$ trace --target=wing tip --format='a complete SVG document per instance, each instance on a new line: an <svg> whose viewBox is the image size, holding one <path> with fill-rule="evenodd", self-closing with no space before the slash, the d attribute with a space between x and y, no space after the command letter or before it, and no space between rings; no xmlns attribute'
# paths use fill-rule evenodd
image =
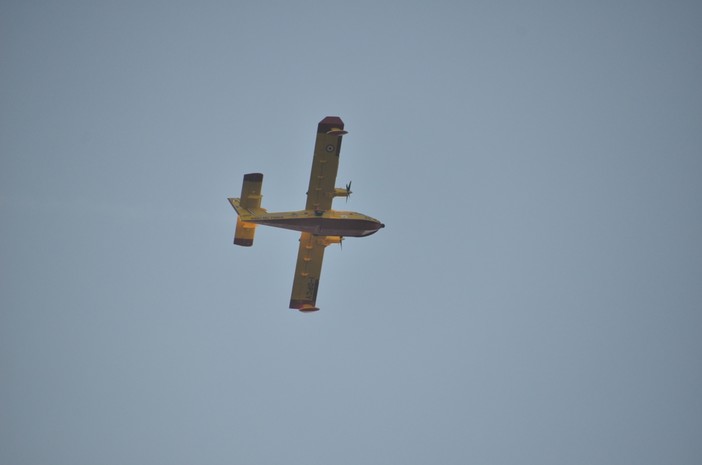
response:
<svg viewBox="0 0 702 465"><path fill-rule="evenodd" d="M309 313L314 312L319 310L319 308L309 301L297 300L290 300L290 309L296 309L303 313Z"/></svg>
<svg viewBox="0 0 702 465"><path fill-rule="evenodd" d="M333 130L344 130L344 124L340 117L336 116L326 116L323 120L319 122L318 127L318 133L327 133Z"/></svg>
<svg viewBox="0 0 702 465"><path fill-rule="evenodd" d="M263 174L261 173L250 173L244 175L244 181L255 182L262 182L263 178Z"/></svg>

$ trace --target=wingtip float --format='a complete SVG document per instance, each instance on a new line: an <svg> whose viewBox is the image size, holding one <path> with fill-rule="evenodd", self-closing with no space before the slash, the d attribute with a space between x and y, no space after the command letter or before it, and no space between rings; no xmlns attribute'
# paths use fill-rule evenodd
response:
<svg viewBox="0 0 702 465"><path fill-rule="evenodd" d="M244 175L240 197L227 199L238 214L234 241L235 245L249 247L253 245L256 227L263 225L298 231L301 235L290 303L289 307L306 313L317 311L316 301L325 247L342 241L346 237L365 237L373 234L386 225L375 219L357 212L332 210L332 202L335 197L349 197L351 193L351 182L344 188L335 187L342 138L346 133L343 121L337 116L326 116L318 125L312 166L307 194L305 210L282 212L268 212L261 206L263 173L250 173Z"/></svg>

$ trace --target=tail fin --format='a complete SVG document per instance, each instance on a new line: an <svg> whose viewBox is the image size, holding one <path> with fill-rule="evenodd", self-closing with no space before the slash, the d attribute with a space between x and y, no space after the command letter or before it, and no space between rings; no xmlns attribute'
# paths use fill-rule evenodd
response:
<svg viewBox="0 0 702 465"><path fill-rule="evenodd" d="M261 173L251 173L244 175L242 187L241 198L230 198L228 199L238 215L234 240L234 244L242 246L252 246L255 234L256 225L245 220L266 211L260 207L262 197L261 192L263 176Z"/></svg>

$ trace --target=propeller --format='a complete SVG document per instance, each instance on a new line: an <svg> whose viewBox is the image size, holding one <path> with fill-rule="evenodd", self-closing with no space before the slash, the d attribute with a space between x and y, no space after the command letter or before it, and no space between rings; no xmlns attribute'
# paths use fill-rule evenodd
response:
<svg viewBox="0 0 702 465"><path fill-rule="evenodd" d="M351 189L351 185L352 181L349 181L346 185L346 190L347 194L346 197L346 201L347 203L350 196L352 193Z"/></svg>

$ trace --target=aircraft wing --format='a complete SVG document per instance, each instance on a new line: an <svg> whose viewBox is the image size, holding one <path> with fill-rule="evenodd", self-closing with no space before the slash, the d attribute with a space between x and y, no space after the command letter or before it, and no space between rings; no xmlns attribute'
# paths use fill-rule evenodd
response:
<svg viewBox="0 0 702 465"><path fill-rule="evenodd" d="M306 210L312 210L322 212L331 209L332 201L334 197L335 185L338 167L340 149L342 137L346 133L343 122L339 117L327 116L318 125L314 154L307 196Z"/></svg>
<svg viewBox="0 0 702 465"><path fill-rule="evenodd" d="M320 277L325 246L325 236L317 236L304 232L301 235L297 261L290 303L290 307L302 311L315 311L319 309L315 306Z"/></svg>

